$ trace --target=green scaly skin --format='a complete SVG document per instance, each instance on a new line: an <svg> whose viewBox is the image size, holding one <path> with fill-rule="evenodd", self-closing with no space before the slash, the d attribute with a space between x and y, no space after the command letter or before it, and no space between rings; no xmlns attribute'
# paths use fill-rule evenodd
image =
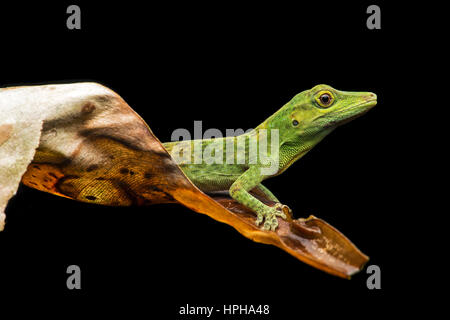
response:
<svg viewBox="0 0 450 320"><path fill-rule="evenodd" d="M264 221L263 230L275 230L278 225L277 215L286 219L283 209L285 207L261 182L266 179L280 174L309 151L336 127L361 115L377 104L377 99L375 94L368 92L352 92L338 91L327 85L319 85L298 94L280 109L252 131L239 136L213 139L183 141L164 143L164 146L173 157L175 149L194 150L196 142L201 148L202 152L216 156L215 151L220 150L219 158L223 157L222 163L208 163L204 160L195 162L195 152L190 152L184 160L178 163L185 174L198 188L205 192L229 190L230 196L257 214L256 225ZM259 147L262 138L261 129L266 129L268 133L267 145L268 155L272 161L277 161L276 154L270 153L272 140L270 135L271 129L278 129L279 140L278 147L278 167L275 173L267 174L262 172L261 168L267 168L268 164L258 157L253 158L249 141L257 141ZM272 207L265 205L248 192L256 188L277 204ZM233 158L233 163L227 164L225 160L227 156ZM227 150L229 142L233 147Z"/></svg>

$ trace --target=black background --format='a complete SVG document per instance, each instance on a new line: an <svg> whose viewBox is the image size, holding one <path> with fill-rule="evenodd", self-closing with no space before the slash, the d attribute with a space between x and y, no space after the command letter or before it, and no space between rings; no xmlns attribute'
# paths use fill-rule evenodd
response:
<svg viewBox="0 0 450 320"><path fill-rule="evenodd" d="M406 37L400 19L406 12L378 0L382 13L382 30L367 30L366 25L368 1L357 4L319 2L314 5L260 4L244 5L236 3L146 5L142 3L100 4L77 1L82 10L82 30L67 30L66 23L68 2L21 4L0 8L1 46L0 86L86 81L100 82L120 94L146 121L160 141L169 141L173 129L186 128L192 132L194 120L203 120L203 128L254 128L299 92L324 82L340 90L376 92L379 104L366 115L336 130L307 155L282 175L265 183L281 201L292 208L296 217L318 216L340 230L371 258L368 265L375 264L381 267L381 290L367 290L365 269L350 280L343 280L310 267L277 248L252 242L228 226L175 204L146 207L112 208L80 203L21 186L7 208L7 227L0 237L0 291L28 302L37 302L34 308L56 315L93 312L98 314L115 313L153 315L157 313L168 319L186 319L176 314L184 305L270 304L270 319L284 319L286 315L329 314L349 317L382 312L387 304L394 304L402 287L402 242L395 241L400 233L396 223L406 214L397 200L402 181L399 162L394 153L402 148L401 132L392 133L398 84L404 78L407 67L402 49ZM69 291L66 287L66 267L72 264L80 265L82 272L82 291ZM170 230L159 228L159 222L173 220ZM277 273L284 282L271 281Z"/></svg>

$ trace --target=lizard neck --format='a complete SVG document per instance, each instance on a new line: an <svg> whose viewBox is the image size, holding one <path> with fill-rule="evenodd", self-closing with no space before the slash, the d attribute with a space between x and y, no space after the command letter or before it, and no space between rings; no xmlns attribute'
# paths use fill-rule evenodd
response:
<svg viewBox="0 0 450 320"><path fill-rule="evenodd" d="M288 140L284 142L280 145L279 156L279 170L277 175L282 173L288 168L295 162L301 158L307 153L327 135L333 130L331 129L327 130L323 130L322 132L314 134L313 136L308 136L308 135L296 137L296 140Z"/></svg>
<svg viewBox="0 0 450 320"><path fill-rule="evenodd" d="M305 155L308 152L312 149L313 145L307 144L302 144L301 142L291 143L288 142L281 145L279 153L279 169L277 175L281 174L295 162Z"/></svg>

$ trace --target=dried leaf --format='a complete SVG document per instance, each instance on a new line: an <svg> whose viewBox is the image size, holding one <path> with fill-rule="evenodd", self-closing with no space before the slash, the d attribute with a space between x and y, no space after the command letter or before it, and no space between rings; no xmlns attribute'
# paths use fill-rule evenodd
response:
<svg viewBox="0 0 450 320"><path fill-rule="evenodd" d="M0 210L17 189L20 176L24 184L37 189L84 202L115 206L146 205L157 203L178 202L197 212L205 214L218 221L229 224L246 237L257 242L275 245L304 262L332 274L347 278L361 269L368 259L345 236L322 220L312 216L306 219L293 220L289 214L286 220L279 219L279 226L276 231L263 231L254 224L256 215L229 197L227 193L218 193L208 196L190 182L146 124L126 103L122 98L109 89L95 83L80 83L76 84L13 88L0 90L0 111L4 114L13 114L12 119L0 122L0 140L6 140L0 146ZM27 171L4 160L8 157L29 165ZM269 205L274 204L259 195L254 194ZM31 161L40 136L40 141L32 162ZM20 146L14 151L12 145ZM24 127L32 123L28 129ZM22 113L28 116L24 119Z"/></svg>

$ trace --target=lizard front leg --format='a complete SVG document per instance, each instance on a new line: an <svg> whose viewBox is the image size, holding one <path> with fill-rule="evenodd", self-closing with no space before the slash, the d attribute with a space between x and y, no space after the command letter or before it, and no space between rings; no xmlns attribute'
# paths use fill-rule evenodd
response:
<svg viewBox="0 0 450 320"><path fill-rule="evenodd" d="M275 207L270 207L264 204L248 192L249 191L260 184L264 177L261 174L260 166L252 166L239 177L231 186L229 191L232 198L252 210L257 214L256 225L258 225L264 220L263 230L270 230L274 231L278 225L278 221L276 217L279 216L285 220L286 216L283 211Z"/></svg>

